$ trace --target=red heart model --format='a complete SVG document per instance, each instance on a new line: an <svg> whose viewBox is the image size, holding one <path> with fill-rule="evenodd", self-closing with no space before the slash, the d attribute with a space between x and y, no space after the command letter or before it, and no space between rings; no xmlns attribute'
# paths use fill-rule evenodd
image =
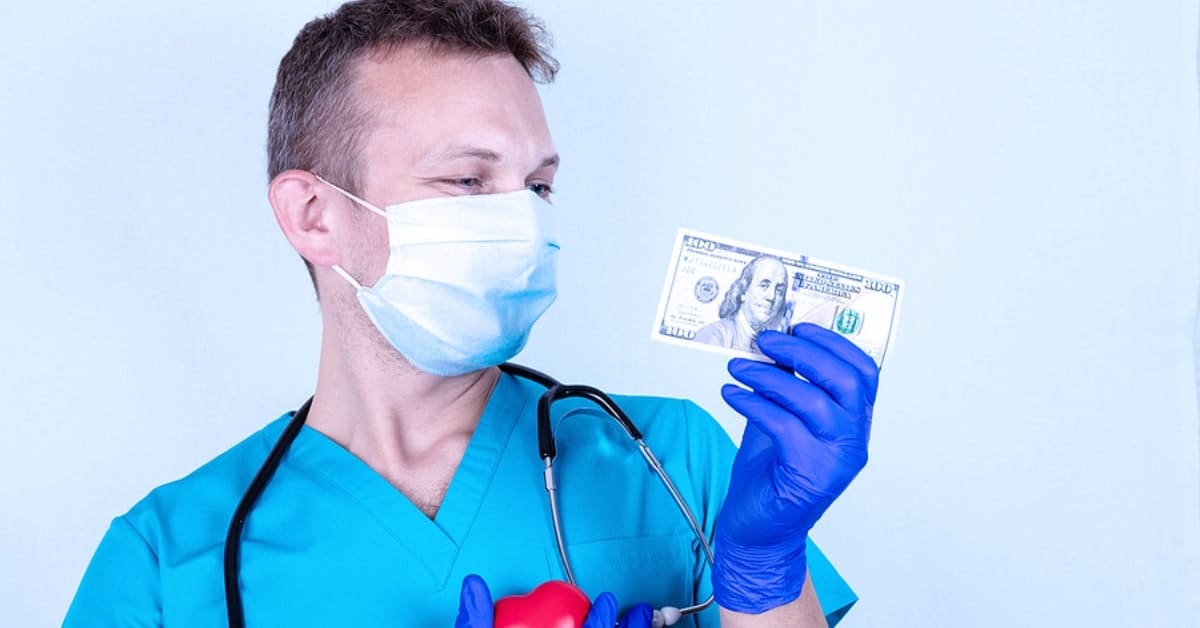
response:
<svg viewBox="0 0 1200 628"><path fill-rule="evenodd" d="M509 596L496 602L494 608L494 628L581 628L590 609L590 601L578 587L564 581L549 581L540 585L527 595Z"/></svg>

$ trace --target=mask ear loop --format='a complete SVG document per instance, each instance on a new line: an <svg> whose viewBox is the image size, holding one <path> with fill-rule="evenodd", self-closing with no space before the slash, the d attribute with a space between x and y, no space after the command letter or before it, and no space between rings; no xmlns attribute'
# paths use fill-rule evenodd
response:
<svg viewBox="0 0 1200 628"><path fill-rule="evenodd" d="M362 285L344 269L339 264L335 264L330 267L356 289L360 291L364 289Z"/></svg>
<svg viewBox="0 0 1200 628"><path fill-rule="evenodd" d="M319 174L312 173L318 180L332 188L364 208L382 217L387 218L387 213L383 210L363 199L328 181Z"/></svg>
<svg viewBox="0 0 1200 628"><path fill-rule="evenodd" d="M386 212L363 199L330 182L319 174L313 173L314 176L320 181L348 198L364 208L385 218L388 218ZM336 264L330 267L357 290L362 290L365 288L361 284L344 269L339 265Z"/></svg>

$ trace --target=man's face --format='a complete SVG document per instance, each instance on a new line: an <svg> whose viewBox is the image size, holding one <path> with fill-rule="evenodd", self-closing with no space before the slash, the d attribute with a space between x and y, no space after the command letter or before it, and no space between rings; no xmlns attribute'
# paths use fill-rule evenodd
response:
<svg viewBox="0 0 1200 628"><path fill-rule="evenodd" d="M368 57L359 63L355 87L359 110L368 113L367 134L359 157L362 197L379 207L437 196L501 193L528 188L548 198L558 161L536 88L522 66L510 55L495 55L478 58L455 54L434 54L411 45L382 58ZM362 225L346 248L347 258L343 264L368 285L373 284L384 272L388 255L387 221L354 207Z"/></svg>
<svg viewBox="0 0 1200 628"><path fill-rule="evenodd" d="M764 259L754 267L751 282L743 297L742 310L747 319L756 329L776 315L784 305L786 286L786 270L782 263L774 259Z"/></svg>

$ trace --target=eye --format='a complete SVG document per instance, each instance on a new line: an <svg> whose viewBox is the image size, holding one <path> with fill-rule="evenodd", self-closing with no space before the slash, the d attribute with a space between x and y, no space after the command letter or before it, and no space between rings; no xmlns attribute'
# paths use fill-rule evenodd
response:
<svg viewBox="0 0 1200 628"><path fill-rule="evenodd" d="M462 176L460 177L448 177L435 180L438 185L444 187L453 188L462 193L475 194L482 193L484 186L484 181L482 177L478 176Z"/></svg>
<svg viewBox="0 0 1200 628"><path fill-rule="evenodd" d="M533 183L528 185L528 189L543 198L549 198L554 191L551 185L546 183Z"/></svg>
<svg viewBox="0 0 1200 628"><path fill-rule="evenodd" d="M460 177L458 178L448 180L448 182L465 189L476 190L480 188L482 184L480 177Z"/></svg>

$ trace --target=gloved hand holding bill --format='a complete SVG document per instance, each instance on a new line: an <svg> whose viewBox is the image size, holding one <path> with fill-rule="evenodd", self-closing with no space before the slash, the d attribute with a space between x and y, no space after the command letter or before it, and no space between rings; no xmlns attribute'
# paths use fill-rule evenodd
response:
<svg viewBox="0 0 1200 628"><path fill-rule="evenodd" d="M807 576L806 548L808 532L865 465L880 367L896 331L903 285L899 280L827 262L681 229L677 238L652 337L662 341L734 355L727 370L740 385L728 384L720 390L725 401L747 421L715 532L713 594L724 613L759 615L785 606L801 597Z"/></svg>

